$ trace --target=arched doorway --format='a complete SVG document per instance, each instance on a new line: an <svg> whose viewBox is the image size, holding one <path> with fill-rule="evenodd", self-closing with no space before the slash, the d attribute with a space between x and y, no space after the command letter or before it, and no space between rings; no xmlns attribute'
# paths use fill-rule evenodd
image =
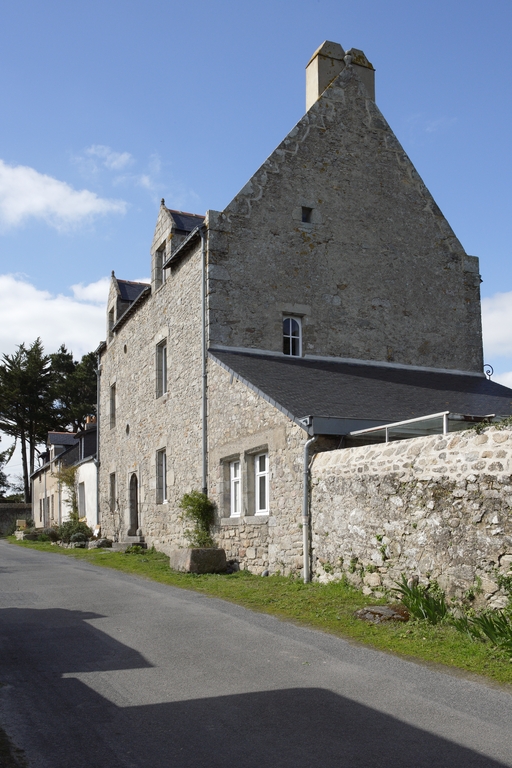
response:
<svg viewBox="0 0 512 768"><path fill-rule="evenodd" d="M130 477L129 490L129 496L130 526L128 531L128 535L135 536L139 527L138 492L138 479L135 473Z"/></svg>

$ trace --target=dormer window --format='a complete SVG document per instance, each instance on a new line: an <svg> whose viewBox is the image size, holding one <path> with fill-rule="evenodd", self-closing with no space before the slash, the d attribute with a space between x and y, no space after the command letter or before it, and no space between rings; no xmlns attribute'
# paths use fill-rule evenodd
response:
<svg viewBox="0 0 512 768"><path fill-rule="evenodd" d="M302 340L301 317L285 316L283 319L283 354L291 356L302 356Z"/></svg>

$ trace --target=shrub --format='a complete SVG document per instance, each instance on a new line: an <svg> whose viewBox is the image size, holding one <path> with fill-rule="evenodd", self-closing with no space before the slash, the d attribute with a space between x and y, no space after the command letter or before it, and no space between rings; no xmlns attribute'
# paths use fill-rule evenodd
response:
<svg viewBox="0 0 512 768"><path fill-rule="evenodd" d="M50 541L54 542L58 541L59 537L59 533L58 529L53 527L45 528L41 531L40 540L45 541ZM45 538L41 538L43 535Z"/></svg>
<svg viewBox="0 0 512 768"><path fill-rule="evenodd" d="M182 520L193 522L193 528L185 530L184 534L191 547L206 548L216 547L211 534L211 528L214 522L214 513L215 507L212 501L208 498L206 494L194 490L182 497L179 505L182 510Z"/></svg>
<svg viewBox="0 0 512 768"><path fill-rule="evenodd" d="M146 550L141 546L137 544L132 544L134 545L130 545L125 551L125 554L135 554L139 555L140 554L145 553Z"/></svg>
<svg viewBox="0 0 512 768"><path fill-rule="evenodd" d="M92 537L93 533L86 523L81 522L75 519L70 519L62 524L58 530L58 535L61 540L66 543L70 543L70 542L75 534L80 534L84 537L74 541L85 541Z"/></svg>

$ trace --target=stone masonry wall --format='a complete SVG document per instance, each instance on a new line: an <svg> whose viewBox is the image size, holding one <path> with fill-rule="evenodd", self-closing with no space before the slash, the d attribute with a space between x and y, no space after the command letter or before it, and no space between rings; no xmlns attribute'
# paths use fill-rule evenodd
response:
<svg viewBox="0 0 512 768"><path fill-rule="evenodd" d="M512 564L512 430L492 427L479 434L473 430L382 444L333 451L315 456L312 468L312 546L313 568L317 578L324 580L346 574L351 581L364 586L366 593L392 586L402 573L419 576L423 584L434 578L449 594L460 596L476 588L480 601L500 608L506 601L496 582L496 572L507 574Z"/></svg>
<svg viewBox="0 0 512 768"><path fill-rule="evenodd" d="M152 294L116 332L102 355L100 410L101 443L100 450L100 517L103 533L109 536L126 535L129 527L129 485L131 476L136 473L138 482L140 525L147 542L164 551L174 544L184 544L182 523L179 518L178 502L184 493L201 487L201 372L200 257L196 251L180 261L168 276L166 282ZM160 397L156 396L156 345L167 340L167 364L168 392ZM166 448L167 462L167 503L156 503L156 452ZM110 386L116 384L116 426L110 429L109 418ZM111 510L109 502L109 476L116 473L117 489L117 509Z"/></svg>
<svg viewBox="0 0 512 768"><path fill-rule="evenodd" d="M302 569L302 533L301 528L303 446L308 434L276 409L235 379L214 362L209 362L209 490L210 496L217 506L218 518L214 536L219 545L225 548L228 559L236 560L241 566L257 574L265 570L287 574ZM255 453L269 450L269 485L270 515L255 515L254 495L251 491L254 468L252 460ZM242 469L242 515L238 518L230 517L229 496L229 461L240 460Z"/></svg>

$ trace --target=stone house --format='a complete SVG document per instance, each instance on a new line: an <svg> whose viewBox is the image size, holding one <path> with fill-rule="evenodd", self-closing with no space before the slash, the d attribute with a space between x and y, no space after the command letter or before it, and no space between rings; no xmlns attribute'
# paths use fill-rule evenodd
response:
<svg viewBox="0 0 512 768"><path fill-rule="evenodd" d="M98 525L97 492L97 474L96 459L97 437L96 421L88 419L84 430L78 433L58 432L48 432L47 449L41 456L41 466L31 475L32 493L32 516L36 529L60 525L68 519L71 508L68 491L61 481L61 469L72 466L76 467L76 489L80 517L93 529Z"/></svg>
<svg viewBox="0 0 512 768"><path fill-rule="evenodd" d="M512 391L489 380L483 372L478 258L467 255L375 103L374 69L362 51L326 42L315 52L306 69L306 114L223 211L207 210L206 217L170 210L162 200L151 249L151 285L112 278L107 311L107 338L98 349L100 376L99 420L100 435L99 506L103 533L127 541L145 540L164 552L186 545L178 504L184 492L201 488L217 503L216 539L231 558L253 571L309 572L310 559L308 466L312 455L349 445L454 430L466 425L464 420L512 413ZM384 425L399 422L394 438ZM364 430L385 428L380 438Z"/></svg>

